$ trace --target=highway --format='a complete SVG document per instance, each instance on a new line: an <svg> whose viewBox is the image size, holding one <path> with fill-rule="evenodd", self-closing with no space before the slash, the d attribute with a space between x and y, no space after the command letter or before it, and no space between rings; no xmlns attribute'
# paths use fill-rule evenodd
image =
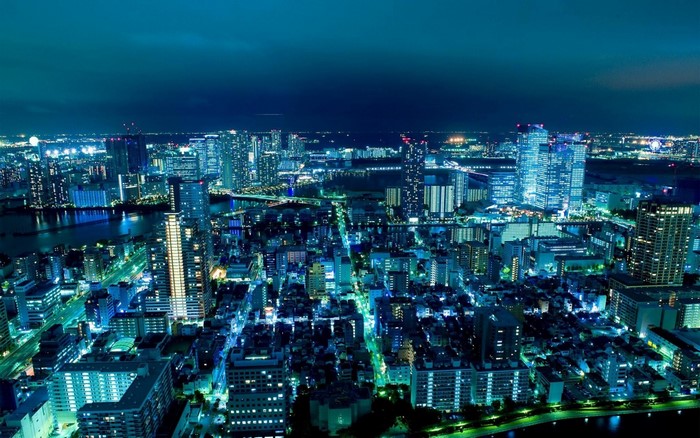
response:
<svg viewBox="0 0 700 438"><path fill-rule="evenodd" d="M39 343L41 332L55 324L62 324L66 327L72 326L78 321L85 320L85 311L84 304L88 294L72 298L58 311L52 315L40 329L34 329L24 343L7 356L0 360L0 379L14 377L26 369L29 361L39 350ZM108 270L102 284L106 286L123 281L130 281L138 277L146 266L146 255L145 246L134 252L128 261L113 269Z"/></svg>

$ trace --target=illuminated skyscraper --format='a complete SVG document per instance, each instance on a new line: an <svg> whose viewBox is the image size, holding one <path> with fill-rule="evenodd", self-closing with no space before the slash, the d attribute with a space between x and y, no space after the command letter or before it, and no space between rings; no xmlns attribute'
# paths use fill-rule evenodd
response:
<svg viewBox="0 0 700 438"><path fill-rule="evenodd" d="M200 170L200 163L196 150L189 148L184 148L165 157L165 167L164 171L167 176L175 176L191 180L197 180L201 178L202 173Z"/></svg>
<svg viewBox="0 0 700 438"><path fill-rule="evenodd" d="M684 266L689 244L690 229L692 222L692 206L653 200L640 202L637 211L636 231L632 243L629 268L632 276L648 284L657 285L682 285Z"/></svg>
<svg viewBox="0 0 700 438"><path fill-rule="evenodd" d="M516 173L512 171L494 171L489 174L488 179L488 195L489 201L499 206L514 204L515 199Z"/></svg>
<svg viewBox="0 0 700 438"><path fill-rule="evenodd" d="M422 218L424 205L424 176L426 151L427 145L425 141L418 141L407 138L403 138L402 153L402 179L401 196L402 200L401 204L404 218L409 219L417 219Z"/></svg>
<svg viewBox="0 0 700 438"><path fill-rule="evenodd" d="M258 178L262 186L271 186L279 184L278 171L280 160L280 155L276 152L263 152L258 159Z"/></svg>
<svg viewBox="0 0 700 438"><path fill-rule="evenodd" d="M247 134L245 131L229 131L221 134L220 138L222 150L222 184L224 188L237 192L250 185L249 176L249 159L248 155L249 149Z"/></svg>
<svg viewBox="0 0 700 438"><path fill-rule="evenodd" d="M195 320L202 320L210 309L212 299L209 278L209 262L206 256L206 244L205 233L200 230L197 220L184 218L182 212L167 212L165 216L165 233L167 276L169 291L170 310L169 315L172 319Z"/></svg>
<svg viewBox="0 0 700 438"><path fill-rule="evenodd" d="M145 136L141 134L126 135L115 137L105 139L105 147L108 158L108 173L111 179L116 181L119 174L141 173L145 173L148 167L148 156L146 147Z"/></svg>
<svg viewBox="0 0 700 438"><path fill-rule="evenodd" d="M220 141L218 135L205 135L204 138L196 138L190 139L190 146L197 154L199 164L199 168L202 175L209 178L214 179L219 178L221 171L221 158Z"/></svg>
<svg viewBox="0 0 700 438"><path fill-rule="evenodd" d="M58 161L54 160L47 160L46 162L47 170L46 168L47 178L47 202L55 206L62 206L69 203L68 190L68 180L61 170Z"/></svg>
<svg viewBox="0 0 700 438"><path fill-rule="evenodd" d="M305 151L304 139L297 134L288 134L287 148L287 152L289 157L302 157Z"/></svg>
<svg viewBox="0 0 700 438"><path fill-rule="evenodd" d="M280 130L273 129L272 131L271 129L271 140L270 150L276 152L281 153L282 151L282 135Z"/></svg>
<svg viewBox="0 0 700 438"><path fill-rule="evenodd" d="M574 211L580 209L582 205L582 193L585 170L586 146L579 135L559 135L553 144L541 144L539 147L534 206L549 211Z"/></svg>
<svg viewBox="0 0 700 438"><path fill-rule="evenodd" d="M29 199L29 205L34 208L42 208L48 206L46 180L43 167L42 169L42 162L38 161L33 161L28 163Z"/></svg>
<svg viewBox="0 0 700 438"><path fill-rule="evenodd" d="M204 233L206 256L207 260L212 261L213 255L212 228L211 223L210 206L207 180L186 180L179 178L168 178L169 190L169 201L170 211L177 212L181 212L184 219L192 219L197 221L199 229Z"/></svg>
<svg viewBox="0 0 700 438"><path fill-rule="evenodd" d="M532 204L535 200L535 195L537 186L538 160L540 145L548 143L548 131L544 129L542 124L534 124L520 125L519 123L517 138L516 169L517 174L516 197L517 201L527 204Z"/></svg>

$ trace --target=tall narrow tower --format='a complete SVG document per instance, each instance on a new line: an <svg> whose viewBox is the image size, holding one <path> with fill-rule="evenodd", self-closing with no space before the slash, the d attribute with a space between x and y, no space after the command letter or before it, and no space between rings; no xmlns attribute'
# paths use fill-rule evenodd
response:
<svg viewBox="0 0 700 438"><path fill-rule="evenodd" d="M632 244L630 260L630 272L632 276L648 284L657 285L681 285L689 242L690 229L692 222L692 207L689 205L653 200L640 202L637 211L637 223L635 235Z"/></svg>
<svg viewBox="0 0 700 438"><path fill-rule="evenodd" d="M404 218L409 219L418 219L423 216L425 159L427 146L426 141L419 141L404 137L402 148L402 172L401 205Z"/></svg>

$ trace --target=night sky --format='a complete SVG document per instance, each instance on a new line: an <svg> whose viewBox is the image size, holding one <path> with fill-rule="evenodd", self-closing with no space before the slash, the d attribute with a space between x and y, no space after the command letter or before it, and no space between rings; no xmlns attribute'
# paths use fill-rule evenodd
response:
<svg viewBox="0 0 700 438"><path fill-rule="evenodd" d="M74 1L1 0L0 9L0 133L121 132L123 122L134 122L145 131L203 131L233 128L303 130L393 131L410 130L512 130L517 122L538 122L553 130L635 132L654 135L700 133L700 1L528 0L470 1L266 1L262 0Z"/></svg>

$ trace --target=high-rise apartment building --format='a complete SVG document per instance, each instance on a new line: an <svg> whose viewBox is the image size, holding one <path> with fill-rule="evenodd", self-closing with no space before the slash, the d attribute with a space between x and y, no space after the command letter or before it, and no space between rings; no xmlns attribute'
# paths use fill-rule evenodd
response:
<svg viewBox="0 0 700 438"><path fill-rule="evenodd" d="M68 204L69 200L68 191L68 179L61 169L57 160L46 160L46 179L47 201L50 205L57 206L62 206Z"/></svg>
<svg viewBox="0 0 700 438"><path fill-rule="evenodd" d="M182 212L167 212L165 216L165 261L167 268L167 283L169 294L169 316L174 319L195 320L202 320L210 309L212 299L209 278L209 263L207 256L205 233L200 229L198 221L194 219L185 219Z"/></svg>
<svg viewBox="0 0 700 438"><path fill-rule="evenodd" d="M689 244L690 228L692 224L692 206L658 200L640 201L637 212L636 228L631 247L629 270L632 276L648 284L659 285L682 285L684 266Z"/></svg>
<svg viewBox="0 0 700 438"><path fill-rule="evenodd" d="M402 171L401 204L404 218L411 220L418 220L423 217L425 160L427 145L425 141L419 141L407 138L404 138L402 148Z"/></svg>
<svg viewBox="0 0 700 438"><path fill-rule="evenodd" d="M289 157L303 157L305 150L305 144L304 139L298 134L293 133L288 135L287 140L287 153Z"/></svg>
<svg viewBox="0 0 700 438"><path fill-rule="evenodd" d="M108 138L105 139L105 147L108 159L108 173L111 179L115 181L120 174L141 173L145 173L148 168L148 156L146 147L145 136L142 134L135 134Z"/></svg>
<svg viewBox="0 0 700 438"><path fill-rule="evenodd" d="M168 178L169 192L169 203L170 211L182 213L182 219L196 220L205 242L205 256L209 267L213 262L214 254L212 235L212 231L208 183L206 179L194 180L185 180L178 178Z"/></svg>
<svg viewBox="0 0 700 438"><path fill-rule="evenodd" d="M262 186L271 186L279 184L278 171L280 163L280 155L276 152L269 151L263 153L259 156L257 164L258 178L259 181Z"/></svg>
<svg viewBox="0 0 700 438"><path fill-rule="evenodd" d="M67 364L59 371L53 374L48 385L49 395L58 425L77 422L82 436L99 436L150 437L155 436L155 431L162 422L174 398L171 367L170 361L125 361L121 362L80 362Z"/></svg>
<svg viewBox="0 0 700 438"><path fill-rule="evenodd" d="M28 163L29 201L29 205L34 208L42 208L48 206L49 203L47 197L47 183L44 170L40 161L33 161Z"/></svg>
<svg viewBox="0 0 700 438"><path fill-rule="evenodd" d="M455 193L456 189L452 181L452 175L439 174L434 174L426 175L424 181L424 192L423 203L427 210L428 218L432 221L446 221L454 218L455 200Z"/></svg>
<svg viewBox="0 0 700 438"><path fill-rule="evenodd" d="M586 146L581 140L581 135L558 135L556 141L551 144L543 144L539 146L534 206L549 211L565 212L577 210L581 208L586 155Z"/></svg>
<svg viewBox="0 0 700 438"><path fill-rule="evenodd" d="M531 204L534 202L537 185L538 159L540 145L548 143L548 131L544 129L542 124L519 124L517 135L516 168L517 176L516 195L517 201L527 204Z"/></svg>
<svg viewBox="0 0 700 438"><path fill-rule="evenodd" d="M227 131L220 134L222 161L222 184L224 188L237 192L250 185L249 171L249 162L248 151L249 147L246 131Z"/></svg>
<svg viewBox="0 0 700 438"><path fill-rule="evenodd" d="M239 348L232 349L226 369L226 374L229 393L228 405L230 426L233 436L260 437L276 437L283 438L285 434L288 405L287 383L288 377L283 351L269 347L246 350Z"/></svg>

